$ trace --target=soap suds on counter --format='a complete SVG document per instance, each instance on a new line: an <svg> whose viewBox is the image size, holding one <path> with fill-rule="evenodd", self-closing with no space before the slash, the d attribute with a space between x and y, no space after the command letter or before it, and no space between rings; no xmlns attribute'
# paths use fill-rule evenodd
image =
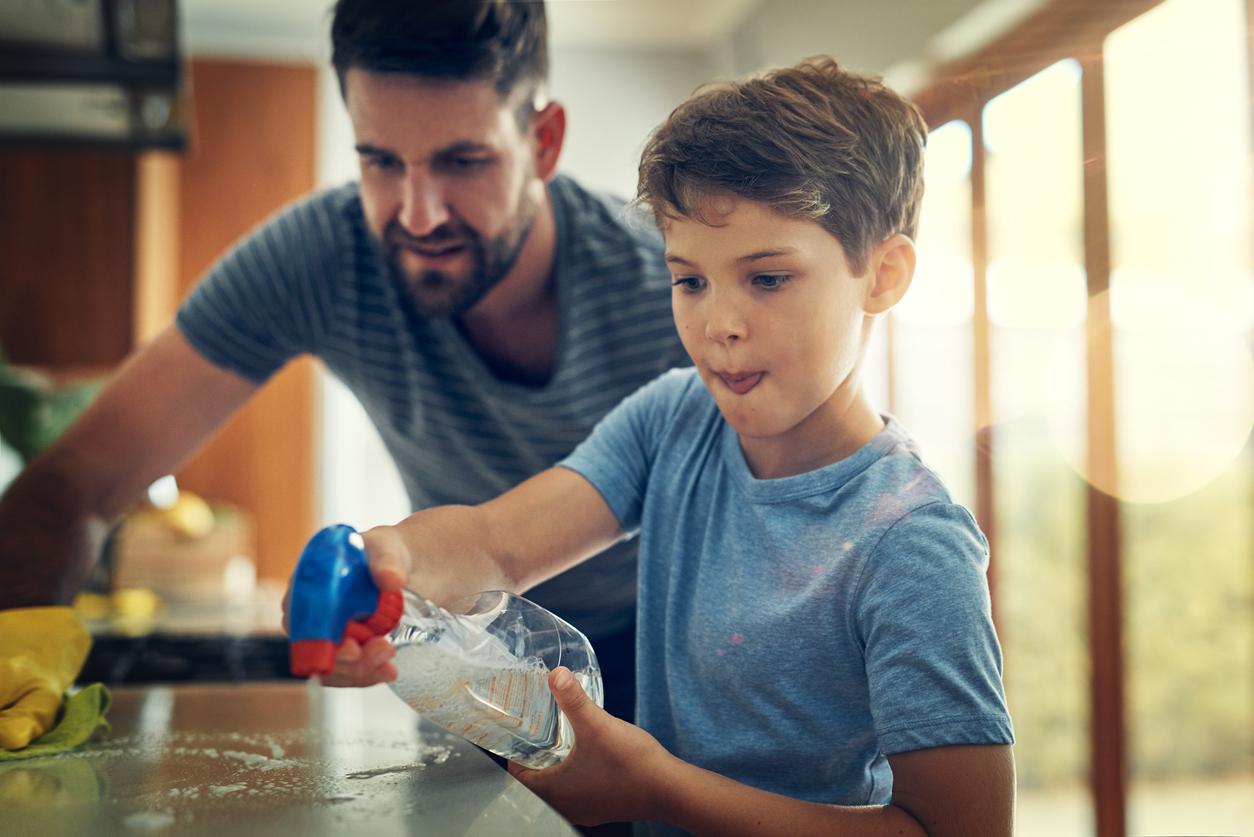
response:
<svg viewBox="0 0 1254 837"><path fill-rule="evenodd" d="M248 816L286 808L335 807L341 816L353 817L356 805L407 811L411 802L407 789L418 773L457 757L458 739L442 734L417 741L369 734L326 736L305 729L276 734L206 733L185 732L143 733L94 741L89 747L61 754L57 758L107 760L123 773L145 770L147 765L160 760L166 773L163 784L139 783L126 790L115 784L115 804L127 831L137 836L174 834L208 811L233 811Z"/></svg>
<svg viewBox="0 0 1254 837"><path fill-rule="evenodd" d="M175 818L173 810L168 808L162 811L152 812L138 812L125 818L124 823L127 828L137 831L148 832L164 829L174 824Z"/></svg>

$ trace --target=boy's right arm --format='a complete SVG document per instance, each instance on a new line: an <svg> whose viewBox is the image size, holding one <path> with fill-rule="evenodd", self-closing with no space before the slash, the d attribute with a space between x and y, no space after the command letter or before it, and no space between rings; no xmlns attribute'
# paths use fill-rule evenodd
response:
<svg viewBox="0 0 1254 837"><path fill-rule="evenodd" d="M541 472L494 499L477 506L445 506L415 513L395 526L369 532L366 541L376 579L382 573L390 573L400 586L409 586L441 605L451 604L458 598L489 590L505 590L519 594L596 554L623 538L623 528L599 492L582 476L568 468L554 467Z"/></svg>
<svg viewBox="0 0 1254 837"><path fill-rule="evenodd" d="M0 609L70 603L90 573L101 540L110 523L156 479L172 472L257 391L256 384L216 366L200 356L173 325L125 362L80 419L59 440L21 472L0 499Z"/></svg>
<svg viewBox="0 0 1254 837"><path fill-rule="evenodd" d="M625 531L597 489L574 470L553 466L496 498L477 506L443 506L417 512L394 526L379 526L363 533L372 575L380 590L408 588L443 606L455 608L460 599L485 591L498 590L520 593L600 552L622 538ZM351 639L346 639L337 656L335 672L323 681L329 686L363 686L395 679L396 673L390 662L394 652L386 638L376 638L361 646Z"/></svg>

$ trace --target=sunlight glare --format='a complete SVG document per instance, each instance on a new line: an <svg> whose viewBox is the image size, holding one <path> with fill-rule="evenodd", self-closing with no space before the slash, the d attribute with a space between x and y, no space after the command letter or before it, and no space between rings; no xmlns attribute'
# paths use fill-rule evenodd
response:
<svg viewBox="0 0 1254 837"><path fill-rule="evenodd" d="M994 325L1009 328L1067 329L1077 327L1085 321L1087 300L1085 271L1082 265L1068 260L1008 257L993 260L988 269L988 303L989 319Z"/></svg>
<svg viewBox="0 0 1254 837"><path fill-rule="evenodd" d="M1242 335L1232 328L1226 309L1172 282L1124 280L1113 286L1109 299L1114 332L1115 372L1115 402L1119 472L1116 484L1094 484L1101 490L1130 502L1163 503L1197 491L1224 472L1244 447L1254 424L1254 360ZM1053 439L1065 461L1083 477L1089 479L1084 406L1068 371L1075 368L1059 353L1045 375L1044 403Z"/></svg>

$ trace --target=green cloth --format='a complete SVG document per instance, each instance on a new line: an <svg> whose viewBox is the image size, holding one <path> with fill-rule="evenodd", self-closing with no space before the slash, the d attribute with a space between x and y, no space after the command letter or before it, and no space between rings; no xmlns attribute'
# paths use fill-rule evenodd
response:
<svg viewBox="0 0 1254 837"><path fill-rule="evenodd" d="M77 747L87 741L98 727L103 726L109 731L110 727L104 716L108 709L111 701L110 693L102 683L95 683L85 687L64 699L60 719L56 726L23 748L16 750L0 749L0 761L30 758L55 754Z"/></svg>

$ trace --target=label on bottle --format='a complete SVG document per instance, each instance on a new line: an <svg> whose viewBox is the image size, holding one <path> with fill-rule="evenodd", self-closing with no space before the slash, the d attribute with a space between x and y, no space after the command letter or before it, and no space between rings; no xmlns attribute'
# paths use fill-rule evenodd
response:
<svg viewBox="0 0 1254 837"><path fill-rule="evenodd" d="M547 671L543 670L527 671L504 671L468 684L467 689L475 697L488 706L500 711L504 715L498 723L502 726L515 727L517 732L533 740L539 739L543 732L543 726L550 697L546 687Z"/></svg>

